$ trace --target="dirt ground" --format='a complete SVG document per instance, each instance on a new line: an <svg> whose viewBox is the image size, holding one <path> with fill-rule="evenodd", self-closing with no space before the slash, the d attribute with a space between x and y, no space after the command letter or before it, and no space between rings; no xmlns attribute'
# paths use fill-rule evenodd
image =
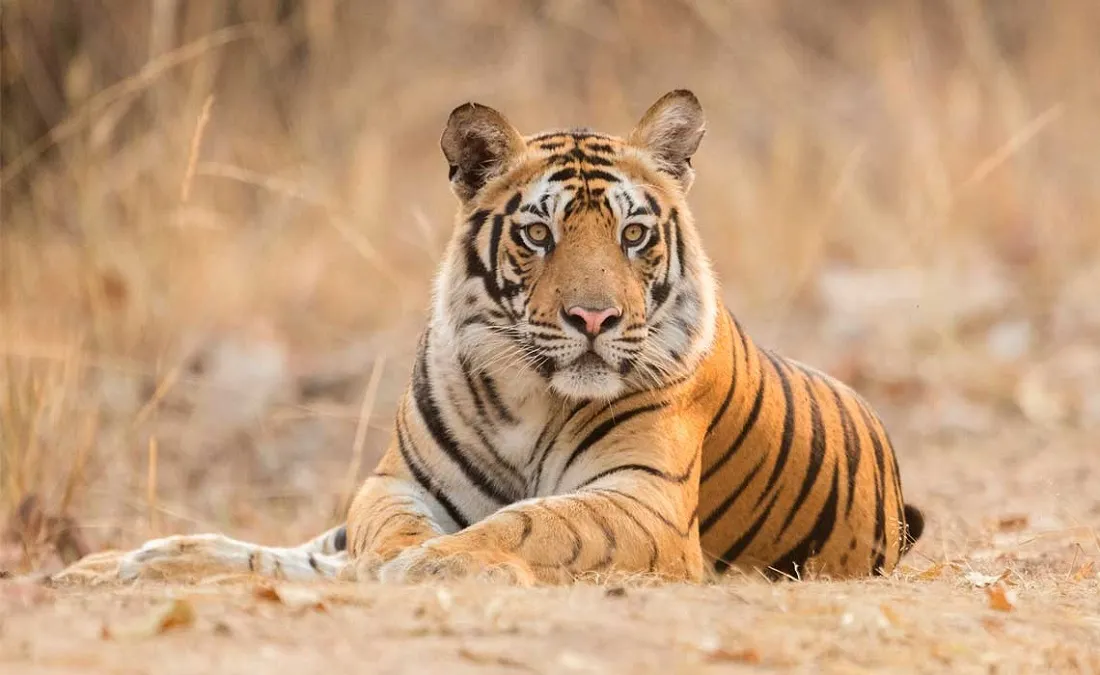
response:
<svg viewBox="0 0 1100 675"><path fill-rule="evenodd" d="M932 0L909 2L762 0L445 1L243 0L165 1L5 0L0 20L0 673L495 672L1100 672L1100 189L1100 4ZM926 534L893 577L863 582L768 582L745 576L697 587L646 587L633 581L550 589L266 585L244 578L191 587L51 588L33 581L87 551L133 547L154 536L212 531L267 544L295 544L338 522L357 483L385 447L455 208L438 140L449 110L468 100L493 105L525 132L574 124L625 134L660 93L685 86L697 92L709 119L689 202L729 306L757 341L848 381L882 413L897 447L906 498L926 512Z"/></svg>
<svg viewBox="0 0 1100 675"><path fill-rule="evenodd" d="M422 587L276 584L253 579L233 579L195 586L153 584L101 589L51 589L18 579L0 582L0 671L7 673L244 673L267 672L324 673L356 669L374 672L595 672L652 673L753 672L922 672L935 673L1100 672L1100 470L1093 438L1010 427L988 438L901 445L904 476L910 498L925 507L929 524L923 539L892 578L848 583L817 581L771 583L751 577L735 577L702 586L650 586L627 581L530 590L482 586ZM1002 480L987 480L993 470Z"/></svg>

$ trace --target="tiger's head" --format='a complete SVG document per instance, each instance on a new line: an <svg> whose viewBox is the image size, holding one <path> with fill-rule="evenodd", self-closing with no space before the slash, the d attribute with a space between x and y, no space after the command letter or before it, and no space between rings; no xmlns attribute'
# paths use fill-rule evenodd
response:
<svg viewBox="0 0 1100 675"><path fill-rule="evenodd" d="M455 231L436 282L434 324L472 368L507 373L506 377L542 379L556 393L570 399L609 399L631 391L662 386L689 373L713 343L717 299L710 264L702 249L685 198L695 175L690 161L704 134L705 119L699 102L691 92L678 89L657 100L625 139L581 129L522 136L497 110L471 102L453 110L441 139L453 190L461 202Z"/></svg>

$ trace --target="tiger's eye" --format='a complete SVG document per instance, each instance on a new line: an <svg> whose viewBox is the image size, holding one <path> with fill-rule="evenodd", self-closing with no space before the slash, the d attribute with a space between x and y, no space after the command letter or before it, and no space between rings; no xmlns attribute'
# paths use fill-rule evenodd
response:
<svg viewBox="0 0 1100 675"><path fill-rule="evenodd" d="M644 240L648 230L644 226L637 224L630 224L623 229L622 236L623 242L628 245L632 246L640 244Z"/></svg>
<svg viewBox="0 0 1100 675"><path fill-rule="evenodd" d="M549 227L542 223L534 223L527 226L525 230L528 240L533 244L537 246L544 247L551 243L551 233Z"/></svg>

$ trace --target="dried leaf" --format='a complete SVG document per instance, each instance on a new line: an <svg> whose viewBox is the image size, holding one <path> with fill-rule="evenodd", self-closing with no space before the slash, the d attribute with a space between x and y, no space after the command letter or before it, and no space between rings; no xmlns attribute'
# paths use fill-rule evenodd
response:
<svg viewBox="0 0 1100 675"><path fill-rule="evenodd" d="M964 577L974 588L987 588L1003 581L1011 574L1010 570L1004 570L1001 574L994 576L988 575L975 571L968 572Z"/></svg>
<svg viewBox="0 0 1100 675"><path fill-rule="evenodd" d="M234 631L231 625L223 620L220 620L214 623L213 630L214 634L221 637L229 637L233 635Z"/></svg>
<svg viewBox="0 0 1100 675"><path fill-rule="evenodd" d="M524 670L533 670L530 666L520 661L505 655L474 651L466 647L461 647L458 651L458 656L467 661L481 665L499 665Z"/></svg>
<svg viewBox="0 0 1100 675"><path fill-rule="evenodd" d="M1015 591L1006 588L999 583L989 587L986 590L989 600L989 605L991 609L1005 612L1012 611L1015 607Z"/></svg>
<svg viewBox="0 0 1100 675"><path fill-rule="evenodd" d="M274 585L264 583L262 584L257 584L253 589L253 596L257 599L274 602L281 602L281 601Z"/></svg>
<svg viewBox="0 0 1100 675"><path fill-rule="evenodd" d="M939 578L942 574L945 567L944 563L937 562L926 569L917 574L917 579L925 581L933 580Z"/></svg>
<svg viewBox="0 0 1100 675"><path fill-rule="evenodd" d="M1096 574L1094 567L1094 561L1088 561L1081 566L1072 576L1073 581L1078 582L1093 578Z"/></svg>
<svg viewBox="0 0 1100 675"><path fill-rule="evenodd" d="M1027 528L1029 524L1029 519L1027 515L1021 514L1015 514L1002 517L997 520L995 525L997 530L1001 532L1018 532Z"/></svg>
<svg viewBox="0 0 1100 675"><path fill-rule="evenodd" d="M884 618L894 627L901 627L904 623L899 614L889 605L884 603L880 605L880 610Z"/></svg>
<svg viewBox="0 0 1100 675"><path fill-rule="evenodd" d="M187 627L194 623L196 615L193 605L189 601L179 599L175 600L157 616L157 620L156 624L158 632L165 632L172 629Z"/></svg>
<svg viewBox="0 0 1100 675"><path fill-rule="evenodd" d="M290 585L276 585L264 583L256 586L253 591L254 597L262 600L279 603L293 610L304 610L311 609L322 611L326 609L323 594L312 588Z"/></svg>
<svg viewBox="0 0 1100 675"><path fill-rule="evenodd" d="M707 653L707 660L711 662L741 663L752 664L759 664L762 660L759 652L752 648L738 649L730 650L732 649L718 648Z"/></svg>
<svg viewBox="0 0 1100 675"><path fill-rule="evenodd" d="M189 601L182 599L176 599L167 604L160 606L145 617L134 622L117 626L104 625L101 630L101 638L106 639L137 639L150 637L171 631L188 627L194 624L196 615L193 605Z"/></svg>

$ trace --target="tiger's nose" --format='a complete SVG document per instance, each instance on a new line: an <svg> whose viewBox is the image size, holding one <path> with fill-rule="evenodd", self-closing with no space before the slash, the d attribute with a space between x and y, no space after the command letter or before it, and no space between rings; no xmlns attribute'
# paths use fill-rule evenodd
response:
<svg viewBox="0 0 1100 675"><path fill-rule="evenodd" d="M591 308L579 306L573 306L564 311L564 317L565 321L589 337L593 338L617 325L621 318L622 311L619 307Z"/></svg>

